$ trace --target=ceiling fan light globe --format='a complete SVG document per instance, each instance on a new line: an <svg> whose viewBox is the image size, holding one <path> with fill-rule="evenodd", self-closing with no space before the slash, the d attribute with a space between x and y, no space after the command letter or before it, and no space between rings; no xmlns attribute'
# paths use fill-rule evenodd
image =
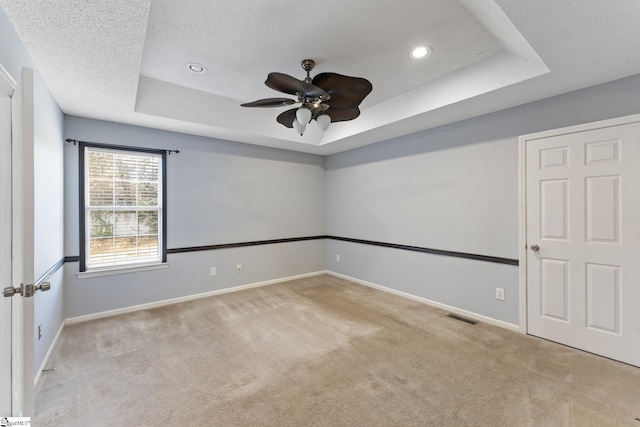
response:
<svg viewBox="0 0 640 427"><path fill-rule="evenodd" d="M297 110L296 114L296 118L299 123L304 126L311 120L312 113L309 109L305 107L302 107Z"/></svg>
<svg viewBox="0 0 640 427"><path fill-rule="evenodd" d="M328 128L331 122L331 118L326 114L322 114L316 118L316 121L318 125L322 131L326 131Z"/></svg>
<svg viewBox="0 0 640 427"><path fill-rule="evenodd" d="M293 122L293 128L296 132L297 133L302 136L306 127L307 126L302 125L296 118Z"/></svg>

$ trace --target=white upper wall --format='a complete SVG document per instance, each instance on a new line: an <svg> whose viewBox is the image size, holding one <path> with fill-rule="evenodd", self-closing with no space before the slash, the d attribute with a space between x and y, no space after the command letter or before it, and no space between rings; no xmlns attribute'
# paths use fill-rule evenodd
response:
<svg viewBox="0 0 640 427"><path fill-rule="evenodd" d="M511 258L518 258L518 137L524 134L627 115L640 112L640 75L638 75L495 113L330 156L327 160L327 234Z"/></svg>
<svg viewBox="0 0 640 427"><path fill-rule="evenodd" d="M177 248L284 238L323 235L325 230L325 157L151 129L75 117L65 116L65 138L106 144L164 149L178 149L180 153L167 155L167 236L169 248ZM68 143L65 148L65 231L65 255L78 256L78 147Z"/></svg>

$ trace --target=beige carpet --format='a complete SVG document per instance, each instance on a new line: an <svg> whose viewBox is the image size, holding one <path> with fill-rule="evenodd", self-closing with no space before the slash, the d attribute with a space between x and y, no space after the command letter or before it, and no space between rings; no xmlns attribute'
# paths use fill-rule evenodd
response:
<svg viewBox="0 0 640 427"><path fill-rule="evenodd" d="M473 326L447 317L441 310L325 275L69 326L64 331L50 363L57 371L44 374L36 395L35 426L470 426L640 426L640 369L541 340L480 323Z"/></svg>

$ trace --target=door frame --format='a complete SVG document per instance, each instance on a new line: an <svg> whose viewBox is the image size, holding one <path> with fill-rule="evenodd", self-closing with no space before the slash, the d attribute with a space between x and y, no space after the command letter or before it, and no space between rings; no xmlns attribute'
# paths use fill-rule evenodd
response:
<svg viewBox="0 0 640 427"><path fill-rule="evenodd" d="M598 121L549 130L519 136L518 143L519 179L519 297L519 329L521 333L528 334L527 288L527 206L526 177L527 173L526 166L526 152L527 142L530 141L554 136L558 136L633 123L640 122L640 114L631 115Z"/></svg>
<svg viewBox="0 0 640 427"><path fill-rule="evenodd" d="M12 122L11 118L12 102L11 98L18 84L0 63L0 96L3 102L0 106L0 113L7 119L6 126L1 129L0 141L2 153L1 158L2 177L0 177L1 192L3 199L2 212L0 212L1 229L0 234L3 244L0 250L0 257L2 257L2 263L9 262L3 266L4 272L0 279L0 287L13 285L12 278L11 244L12 236L12 223L11 219L12 211L11 197L12 191L12 158L11 153L12 139L11 130ZM9 377L7 383L3 384L2 398L6 398L4 393L8 393L7 400L2 405L2 415L11 415L13 400L12 379L14 375L11 358L12 354L12 324L13 298L5 298L1 297L3 306L2 332L0 335L2 339L2 354L0 358L1 368Z"/></svg>

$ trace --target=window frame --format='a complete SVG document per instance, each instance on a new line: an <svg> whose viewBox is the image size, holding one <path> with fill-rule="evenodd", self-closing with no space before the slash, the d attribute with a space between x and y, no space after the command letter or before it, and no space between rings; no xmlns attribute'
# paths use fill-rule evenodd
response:
<svg viewBox="0 0 640 427"><path fill-rule="evenodd" d="M147 148L84 142L78 141L79 153L78 157L79 167L79 273L86 272L118 270L156 264L167 263L167 197L166 160L167 154L166 150ZM86 187L87 189L85 162L85 154L87 148L94 148L134 153L144 153L158 155L161 157L161 162L160 175L161 183L159 189L162 202L159 208L161 212L161 222L159 225L159 242L161 246L161 259L160 263L153 261L147 262L143 261L122 263L109 265L87 269L86 226L87 222L86 213L87 209L86 202Z"/></svg>

